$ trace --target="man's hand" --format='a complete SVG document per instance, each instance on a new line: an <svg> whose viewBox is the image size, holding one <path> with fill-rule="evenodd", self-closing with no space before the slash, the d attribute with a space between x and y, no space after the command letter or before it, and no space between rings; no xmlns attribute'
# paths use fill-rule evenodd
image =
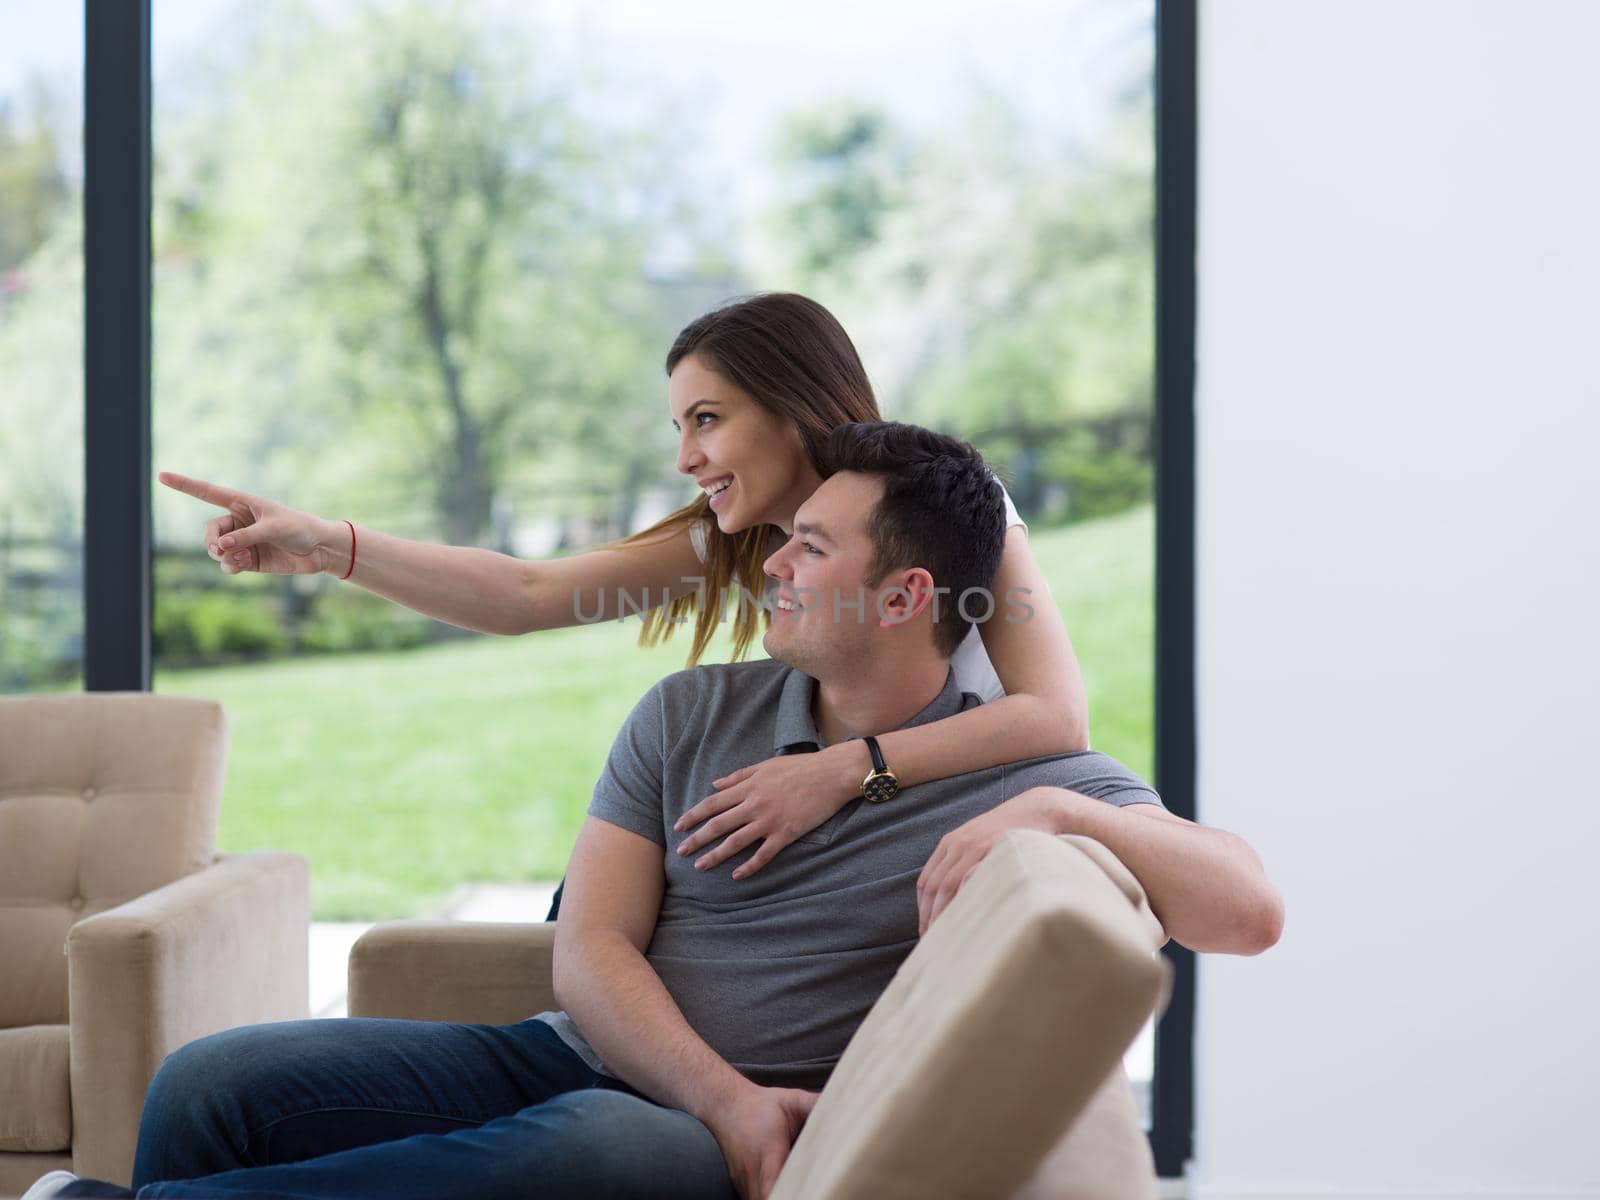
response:
<svg viewBox="0 0 1600 1200"><path fill-rule="evenodd" d="M705 1122L721 1148L733 1182L742 1200L767 1200L796 1138L817 1100L819 1093L786 1088L751 1086L725 1104Z"/></svg>
<svg viewBox="0 0 1600 1200"><path fill-rule="evenodd" d="M1052 790L1036 788L1028 790L954 829L941 839L918 878L917 887L919 923L919 937L923 935L986 856L997 838L1011 829L1034 829L1053 834L1061 832L1061 805Z"/></svg>

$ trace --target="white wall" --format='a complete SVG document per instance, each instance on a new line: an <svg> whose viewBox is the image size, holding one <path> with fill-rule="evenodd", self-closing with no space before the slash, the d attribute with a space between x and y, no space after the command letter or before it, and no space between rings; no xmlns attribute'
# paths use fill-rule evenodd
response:
<svg viewBox="0 0 1600 1200"><path fill-rule="evenodd" d="M1594 937L1600 926L1600 567L1600 2L1512 0L1201 0L1198 384L1200 818L1244 834L1259 850L1287 899L1284 940L1262 958L1201 960L1198 1003L1196 1195L1205 1196L1600 1196L1600 978Z"/></svg>

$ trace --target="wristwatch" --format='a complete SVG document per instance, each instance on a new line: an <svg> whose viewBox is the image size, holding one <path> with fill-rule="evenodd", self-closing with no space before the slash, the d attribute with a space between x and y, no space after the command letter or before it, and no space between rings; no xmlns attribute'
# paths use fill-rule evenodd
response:
<svg viewBox="0 0 1600 1200"><path fill-rule="evenodd" d="M868 735L863 739L868 747L873 763L873 769L863 780L861 790L863 798L868 802L879 803L889 800L898 793L900 786L897 777L888 768L876 738Z"/></svg>

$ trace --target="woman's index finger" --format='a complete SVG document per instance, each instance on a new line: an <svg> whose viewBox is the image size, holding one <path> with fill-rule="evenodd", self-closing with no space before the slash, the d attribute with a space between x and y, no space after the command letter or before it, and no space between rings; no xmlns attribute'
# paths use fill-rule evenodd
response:
<svg viewBox="0 0 1600 1200"><path fill-rule="evenodd" d="M243 502L247 499L242 493L201 480L195 479L171 472L160 472L158 478L161 483L183 493L223 508L231 508L236 503Z"/></svg>

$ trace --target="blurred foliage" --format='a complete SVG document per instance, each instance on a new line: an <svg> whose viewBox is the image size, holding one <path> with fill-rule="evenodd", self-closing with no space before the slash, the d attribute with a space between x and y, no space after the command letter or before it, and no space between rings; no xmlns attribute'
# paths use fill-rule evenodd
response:
<svg viewBox="0 0 1600 1200"><path fill-rule="evenodd" d="M304 652L331 653L412 648L428 641L429 620L369 593L344 588L330 590L316 605L314 613L300 628L298 646Z"/></svg>
<svg viewBox="0 0 1600 1200"><path fill-rule="evenodd" d="M1153 466L1148 456L1139 457L1120 451L1092 450L1088 452L1074 451L1069 440L1052 447L1052 456L1032 478L1060 482L1064 490L1062 502L1069 506L1074 521L1119 513L1141 504L1149 503L1153 494Z"/></svg>
<svg viewBox="0 0 1600 1200"><path fill-rule="evenodd" d="M274 597L257 589L252 594L218 590L195 594L177 593L158 596L153 622L153 653L162 660L176 662L216 662L238 657L255 658L283 652L289 641L280 628Z"/></svg>
<svg viewBox="0 0 1600 1200"><path fill-rule="evenodd" d="M791 117L774 142L782 198L768 219L769 245L787 269L839 315L862 349L886 415L932 425L973 441L1011 482L1018 506L1035 523L1047 524L1115 511L1149 498L1153 385L1153 166L1150 143L1152 93L1148 76L1124 94L1103 142L1088 150L1050 143L993 95L978 95L963 124L920 141L871 108L830 104Z"/></svg>
<svg viewBox="0 0 1600 1200"><path fill-rule="evenodd" d="M0 694L65 684L78 677L83 635L81 609L75 599L82 594L81 551L76 539L57 543L46 541L16 542L0 527ZM72 603L63 603L63 597L72 597Z"/></svg>
<svg viewBox="0 0 1600 1200"><path fill-rule="evenodd" d="M81 541L83 525L83 284L80 211L76 204L55 205L43 228L26 232L2 215L0 219L19 238L41 237L23 264L0 274L0 541L19 539L61 544ZM14 203L23 211L42 207L44 200L36 195L35 203L10 195L0 198L1 215ZM8 165L0 158L0 176L8 173ZM12 172L12 183L24 176Z"/></svg>
<svg viewBox="0 0 1600 1200"><path fill-rule="evenodd" d="M412 0L270 0L238 9L157 94L153 228L155 464L409 536L540 552L613 538L687 499L664 406L662 359L675 331L695 313L755 287L803 289L833 309L858 343L887 416L929 423L974 441L994 462L1035 527L1118 511L1149 497L1154 285L1150 71L1139 72L1091 146L1057 140L992 93L974 91L961 118L914 131L880 108L841 96L787 115L771 131L766 208L744 230L716 226L694 170L694 108L662 95L652 118L605 118L604 94L642 85L563 54L536 26L488 0L441 4ZM83 527L81 209L62 159L61 98L33 84L25 106L0 109L0 537L76 543ZM408 645L438 633L438 625L274 579L260 597L215 574L181 586L158 570L158 635L164 653L217 656ZM76 643L42 627L19 639L23 607L12 600L0 653L35 674ZM157 544L193 547L211 509L157 488ZM189 587L229 589L240 609L229 618Z"/></svg>
<svg viewBox="0 0 1600 1200"><path fill-rule="evenodd" d="M20 116L17 104L0 96L0 273L22 264L43 244L71 196L70 189L50 117L56 101L43 81L32 80L27 85L27 117Z"/></svg>
<svg viewBox="0 0 1600 1200"><path fill-rule="evenodd" d="M784 195L766 219L770 234L787 247L795 269L808 285L825 284L850 271L851 264L880 240L888 213L903 192L910 150L902 144L890 120L880 111L839 99L790 115L777 130L773 158Z"/></svg>
<svg viewBox="0 0 1600 1200"><path fill-rule="evenodd" d="M83 470L81 209L70 166L76 131L67 84L30 72L13 95L0 95L0 691L28 685L51 686L78 677L82 646L81 563Z"/></svg>
<svg viewBox="0 0 1600 1200"><path fill-rule="evenodd" d="M344 653L412 648L428 641L434 624L424 617L363 590L341 587L326 577L279 578L247 575L223 581L211 559L193 551L159 554L153 626L154 652L158 661L177 667L309 653Z"/></svg>
<svg viewBox="0 0 1600 1200"><path fill-rule="evenodd" d="M518 465L563 453L563 409L618 409L634 393L660 392L655 360L666 333L643 263L660 202L637 184L653 165L646 141L584 121L578 85L564 78L523 23L498 21L484 4L439 6L412 2L341 7L277 4L216 98L164 122L158 222L159 455L308 508L362 510L368 519L464 544L505 544L508 531L496 510ZM611 482L606 451L626 445L615 425L592 431L596 483Z"/></svg>

